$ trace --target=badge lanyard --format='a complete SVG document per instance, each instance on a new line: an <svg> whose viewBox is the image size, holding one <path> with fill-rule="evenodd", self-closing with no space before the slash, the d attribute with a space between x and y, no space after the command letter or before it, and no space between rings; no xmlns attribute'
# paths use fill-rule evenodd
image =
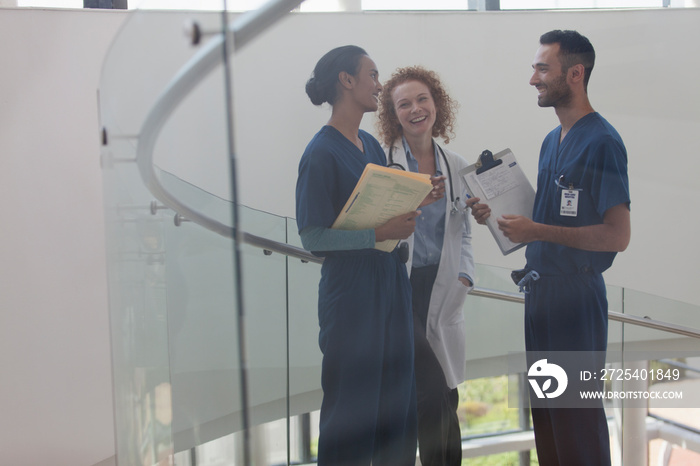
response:
<svg viewBox="0 0 700 466"><path fill-rule="evenodd" d="M562 190L560 206L560 216L576 217L578 214L578 208L579 194L581 190L580 188L574 188L573 183L569 183L567 187L563 182L564 180L564 175L561 175L555 182L558 188Z"/></svg>

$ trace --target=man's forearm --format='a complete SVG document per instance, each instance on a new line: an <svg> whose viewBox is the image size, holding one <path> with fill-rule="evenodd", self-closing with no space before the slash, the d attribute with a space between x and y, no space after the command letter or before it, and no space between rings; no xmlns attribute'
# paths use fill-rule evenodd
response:
<svg viewBox="0 0 700 466"><path fill-rule="evenodd" d="M574 248L591 251L606 252L622 252L627 248L630 238L630 227L629 210L626 204L621 204L607 210L604 217L604 223L595 225L576 227L565 227L541 224L535 224L535 240L555 243Z"/></svg>

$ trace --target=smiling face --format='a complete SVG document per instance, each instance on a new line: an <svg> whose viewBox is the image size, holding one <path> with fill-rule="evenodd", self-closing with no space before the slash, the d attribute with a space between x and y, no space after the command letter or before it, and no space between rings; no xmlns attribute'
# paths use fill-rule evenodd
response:
<svg viewBox="0 0 700 466"><path fill-rule="evenodd" d="M538 90L538 105L541 107L562 107L568 105L571 101L573 97L573 93L567 81L567 73L562 71L562 65L558 56L560 47L558 43L541 45L537 52L532 66L534 71L529 83Z"/></svg>
<svg viewBox="0 0 700 466"><path fill-rule="evenodd" d="M382 89L382 85L379 81L379 74L377 66L373 60L367 56L361 56L359 68L356 76L351 76L354 82L353 93L354 98L358 104L362 107L365 112L373 112L377 110L378 106L378 97Z"/></svg>
<svg viewBox="0 0 700 466"><path fill-rule="evenodd" d="M392 98L394 109L405 136L409 137L426 136L424 135L432 136L433 127L436 120L436 109L434 100L427 85L419 81L411 80L403 83L395 87L392 93Z"/></svg>

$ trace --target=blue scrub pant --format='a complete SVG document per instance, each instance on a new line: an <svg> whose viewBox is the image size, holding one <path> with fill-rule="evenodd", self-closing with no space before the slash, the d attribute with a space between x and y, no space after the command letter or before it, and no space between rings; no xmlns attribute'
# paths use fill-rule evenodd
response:
<svg viewBox="0 0 700 466"><path fill-rule="evenodd" d="M322 385L324 396L321 409L318 454L318 466L366 465L383 466L413 466L416 460L417 426L413 334L410 285L405 265L399 261L397 252L362 251L328 256L324 261L319 289L320 348L323 353L322 370Z"/></svg>
<svg viewBox="0 0 700 466"><path fill-rule="evenodd" d="M605 285L602 276L597 273L590 272L575 275L541 276L540 280L531 283L531 288L525 299L525 338L527 351L549 352L562 351L591 352L590 359L600 358L607 349L607 302ZM608 427L603 405L601 400L599 406L594 408L532 408L532 416L539 464L543 466L605 466L611 463ZM581 361L582 364L595 365L600 361ZM586 354L581 354L582 359L587 359ZM528 366L535 361L528 361Z"/></svg>

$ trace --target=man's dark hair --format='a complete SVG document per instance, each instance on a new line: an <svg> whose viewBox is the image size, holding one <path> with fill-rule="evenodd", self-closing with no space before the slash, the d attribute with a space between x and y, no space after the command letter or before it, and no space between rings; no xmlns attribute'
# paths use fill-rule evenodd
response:
<svg viewBox="0 0 700 466"><path fill-rule="evenodd" d="M553 30L544 34L540 38L540 44L547 45L557 43L560 45L559 58L562 65L562 72L566 73L570 67L581 63L584 67L584 89L587 89L588 82L595 63L595 52L593 46L587 38L576 31L570 30Z"/></svg>

